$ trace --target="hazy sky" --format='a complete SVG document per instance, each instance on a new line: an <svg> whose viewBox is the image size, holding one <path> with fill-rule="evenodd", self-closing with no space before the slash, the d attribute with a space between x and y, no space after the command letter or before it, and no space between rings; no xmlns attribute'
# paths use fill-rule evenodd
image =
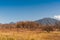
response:
<svg viewBox="0 0 60 40"><path fill-rule="evenodd" d="M1 0L3 1L0 0L0 19L0 23L5 23L14 22L21 21L32 20L30 21L35 20L36 20L47 17L51 17L58 18L59 20L60 16L60 1L58 0L9 0L11 1L5 0Z"/></svg>

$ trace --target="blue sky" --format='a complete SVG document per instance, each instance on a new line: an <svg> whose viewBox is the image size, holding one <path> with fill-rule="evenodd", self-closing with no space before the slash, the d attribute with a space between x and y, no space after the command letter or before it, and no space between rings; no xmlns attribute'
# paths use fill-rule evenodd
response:
<svg viewBox="0 0 60 40"><path fill-rule="evenodd" d="M59 0L0 0L0 23L9 23L9 22L26 21L28 20L28 21L34 21L34 20L38 20L42 18L45 18L45 17L52 17L52 18L55 17L58 18L58 17L55 16L60 16L60 1ZM60 17L59 18L60 18Z"/></svg>

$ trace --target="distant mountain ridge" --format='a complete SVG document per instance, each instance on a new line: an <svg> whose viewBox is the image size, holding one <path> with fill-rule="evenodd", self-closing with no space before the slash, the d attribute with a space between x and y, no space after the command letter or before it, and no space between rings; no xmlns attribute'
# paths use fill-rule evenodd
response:
<svg viewBox="0 0 60 40"><path fill-rule="evenodd" d="M22 21L14 23L15 22L11 22L8 24L0 24L0 29L5 29L14 30L12 29L19 31L20 31L21 28L21 30L25 29L23 30L27 29L25 30L37 31L47 31L47 32L51 31L55 31L56 29L59 30L60 30L60 21L53 18L44 18L39 20L33 21Z"/></svg>
<svg viewBox="0 0 60 40"><path fill-rule="evenodd" d="M60 22L59 20L52 18L42 18L44 19L37 20L34 22L40 23L44 25L55 25L55 24Z"/></svg>

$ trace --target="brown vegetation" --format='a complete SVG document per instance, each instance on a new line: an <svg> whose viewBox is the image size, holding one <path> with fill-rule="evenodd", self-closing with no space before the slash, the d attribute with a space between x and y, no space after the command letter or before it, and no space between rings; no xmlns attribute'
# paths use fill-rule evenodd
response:
<svg viewBox="0 0 60 40"><path fill-rule="evenodd" d="M14 24L0 24L0 29L6 29L13 30L11 29L15 30L14 29L18 31L20 31L20 29L25 29L33 31L37 31L35 30L40 31L47 31L48 32L56 30L60 30L60 24L59 26L60 23L56 23L55 25L45 25L34 22L30 21L27 21L23 22L18 22Z"/></svg>
<svg viewBox="0 0 60 40"><path fill-rule="evenodd" d="M28 21L24 22L19 22L12 24L0 24L0 40L60 40L60 27L59 22L57 25L57 23L54 25L45 25L34 22ZM56 32L56 30L57 30L57 31ZM59 31L58 32L58 30L59 30ZM53 31L53 32L52 33L52 31Z"/></svg>

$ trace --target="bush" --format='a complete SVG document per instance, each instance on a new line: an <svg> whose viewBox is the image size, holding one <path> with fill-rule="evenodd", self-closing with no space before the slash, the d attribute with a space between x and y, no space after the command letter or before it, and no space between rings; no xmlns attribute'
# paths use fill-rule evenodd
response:
<svg viewBox="0 0 60 40"><path fill-rule="evenodd" d="M46 27L45 27L41 30L47 31L49 34L50 31L54 31L53 30L52 26L48 26Z"/></svg>

